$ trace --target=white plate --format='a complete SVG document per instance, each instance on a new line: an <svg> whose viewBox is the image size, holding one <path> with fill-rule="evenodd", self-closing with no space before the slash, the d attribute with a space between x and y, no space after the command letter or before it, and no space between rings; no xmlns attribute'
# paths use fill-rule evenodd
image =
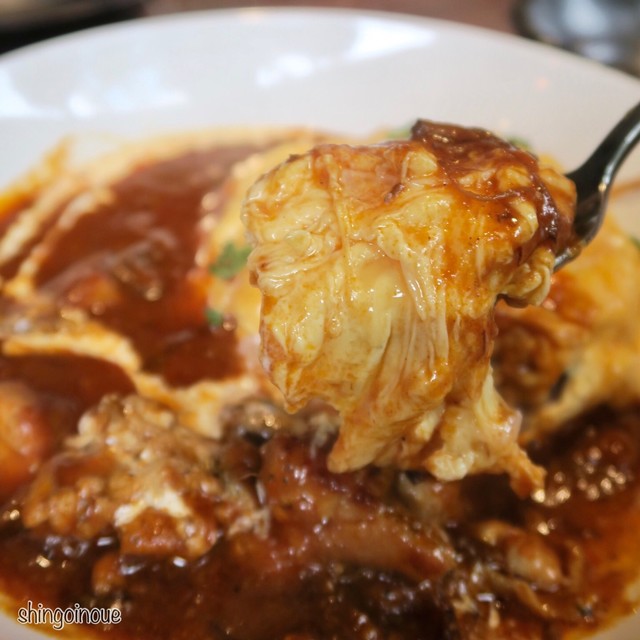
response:
<svg viewBox="0 0 640 640"><path fill-rule="evenodd" d="M37 45L0 57L0 187L8 184L67 133L104 132L134 137L220 124L300 124L353 133L367 133L380 127L405 125L420 117L490 128L502 135L525 137L536 149L551 153L570 169L584 159L613 123L640 99L640 81L548 47L506 35L433 20L389 14L329 10L249 8L143 20L100 28ZM629 621L619 629L599 637L614 640L635 640L640 633L640 622ZM0 637L25 638L35 636L9 619L0 620ZM640 153L634 153L625 165L624 174L640 177Z"/></svg>

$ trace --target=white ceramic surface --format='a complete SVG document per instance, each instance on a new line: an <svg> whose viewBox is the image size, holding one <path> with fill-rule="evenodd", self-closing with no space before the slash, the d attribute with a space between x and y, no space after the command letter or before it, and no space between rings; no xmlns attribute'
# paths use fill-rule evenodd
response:
<svg viewBox="0 0 640 640"><path fill-rule="evenodd" d="M135 138L214 125L300 124L356 134L405 125L420 117L490 128L502 135L523 137L537 149L555 155L568 169L578 164L621 115L640 99L640 81L568 54L515 37L439 21L389 14L330 10L253 8L148 19L90 30L29 47L0 57L0 188L10 183L66 134L103 133ZM636 640L640 635L640 623L633 619L598 637L613 640ZM0 618L0 639L23 640L35 636L8 618ZM621 177L640 177L640 151L628 159ZM630 225L640 231L640 214Z"/></svg>

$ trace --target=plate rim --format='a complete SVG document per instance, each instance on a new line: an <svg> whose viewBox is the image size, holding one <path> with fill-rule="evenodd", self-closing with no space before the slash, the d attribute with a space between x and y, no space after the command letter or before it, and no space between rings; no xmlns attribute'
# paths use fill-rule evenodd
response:
<svg viewBox="0 0 640 640"><path fill-rule="evenodd" d="M431 27L440 31L501 40L522 50L536 52L560 59L617 77L623 81L640 86L640 78L546 42L536 40L520 34L444 18L382 9L361 9L349 7L278 5L264 7L248 5L244 7L228 7L188 10L181 12L140 16L115 22L87 27L43 39L0 54L0 70L3 66L18 64L22 58L37 55L50 47L76 46L89 39L109 37L114 33L159 28L168 24L178 25L190 22L231 20L250 16L260 18L263 22L286 18L318 17L322 19L336 18L356 20L366 18L382 21L412 23L426 28Z"/></svg>
<svg viewBox="0 0 640 640"><path fill-rule="evenodd" d="M95 26L56 36L9 51L0 55L0 69L19 67L22 62L47 53L53 47L74 47L96 38L109 38L112 34L131 31L154 29L173 24L185 24L207 20L219 21L244 18L248 15L258 17L265 23L283 19L308 19L317 17L356 20L366 18L384 21L408 23L434 29L439 33L469 34L478 40L488 38L506 43L509 47L558 60L572 66L576 65L599 74L603 73L637 89L640 98L640 80L626 73L546 43L531 40L521 35L441 18L400 12L373 9L363 10L346 7L275 6L269 7L218 8L140 17L109 24ZM4 606L0 606L0 634L5 621L13 622ZM599 632L604 635L611 632L610 628L604 628ZM637 622L632 626L640 628L640 616L636 615ZM37 638L49 637L37 631ZM0 112L0 128L5 118ZM616 622L616 626L625 620L621 619Z"/></svg>

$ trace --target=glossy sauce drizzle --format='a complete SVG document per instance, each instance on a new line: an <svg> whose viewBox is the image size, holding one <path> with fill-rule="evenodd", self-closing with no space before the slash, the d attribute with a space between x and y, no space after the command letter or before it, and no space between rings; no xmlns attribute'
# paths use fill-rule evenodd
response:
<svg viewBox="0 0 640 640"><path fill-rule="evenodd" d="M111 197L95 211L80 218L56 243L36 277L37 287L67 304L82 307L107 326L130 338L141 356L145 370L162 375L170 385L185 386L204 378L217 379L235 373L239 367L233 335L224 329L208 326L205 318L207 265L196 265L196 253L201 241L201 223L205 216L216 216L219 212L225 184L231 166L258 149L248 145L193 152L141 168L112 187Z"/></svg>
<svg viewBox="0 0 640 640"><path fill-rule="evenodd" d="M369 468L356 473L328 474L325 461L332 439L322 443L271 429L247 430L253 414L241 406L238 416L231 416L222 443L221 472L255 488L256 496L271 510L272 524L266 538L249 533L222 540L197 561L187 563L179 558L119 556L122 583L116 591L101 595L93 590L96 569L104 558L119 551L117 537L110 531L91 542L23 529L17 507L10 499L0 511L0 589L22 605L29 599L53 607L118 607L123 613L123 623L110 628L90 627L85 632L116 640L319 640L324 638L441 640L446 637L491 637L480 626L494 609L510 638L558 638L569 627L588 631L627 609L622 594L640 566L640 547L636 541L640 518L640 407L618 414L602 409L580 420L565 432L530 454L549 470L546 489L532 500L518 500L501 476L478 476L446 484L392 470ZM194 153L140 169L114 187L114 199L80 221L62 238L38 275L37 284L43 290L83 308L104 323L130 337L144 358L145 366L178 386L205 377L223 376L238 366L233 332L208 327L205 320L204 268L195 264L201 219L218 211L203 204L210 193L220 193L230 164L252 152L246 147ZM73 430L81 413L107 393L127 394L134 390L128 377L113 364L70 354L0 357L0 383L20 383L34 393L51 429L53 450ZM496 521L536 541L559 559L567 581L539 593L544 606L537 611L525 607L514 592L482 591L471 615L461 617L452 605L456 588L478 588L479 567L507 578L511 558L477 539L478 528ZM425 490L418 505L411 501L416 486Z"/></svg>

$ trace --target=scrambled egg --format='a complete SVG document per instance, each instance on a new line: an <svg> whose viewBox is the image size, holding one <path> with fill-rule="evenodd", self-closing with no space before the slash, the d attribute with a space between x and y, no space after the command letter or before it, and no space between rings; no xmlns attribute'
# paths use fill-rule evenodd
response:
<svg viewBox="0 0 640 640"><path fill-rule="evenodd" d="M249 191L242 213L254 249L248 266L262 295L261 332L263 365L293 412L313 398L323 398L340 411L342 419L339 438L329 458L330 470L339 472L373 464L427 469L441 480L452 480L480 471L509 472L514 488L523 495L540 485L544 471L532 464L517 442L521 415L509 407L496 392L490 362L496 330L493 314L497 298L502 295L521 304L542 302L548 292L555 252L568 239L575 196L574 186L556 171L485 132L419 122L411 140L359 147L325 144L285 161L259 180Z"/></svg>
<svg viewBox="0 0 640 640"><path fill-rule="evenodd" d="M619 228L612 218L608 218L594 240L579 257L554 275L549 295L540 307L513 308L503 304L498 306L496 318L499 330L494 359L500 388L509 402L523 411L525 418L524 439L530 440L543 438L571 420L601 404L617 407L629 406L640 399L640 326L638 319L640 315L640 251L633 239Z"/></svg>

